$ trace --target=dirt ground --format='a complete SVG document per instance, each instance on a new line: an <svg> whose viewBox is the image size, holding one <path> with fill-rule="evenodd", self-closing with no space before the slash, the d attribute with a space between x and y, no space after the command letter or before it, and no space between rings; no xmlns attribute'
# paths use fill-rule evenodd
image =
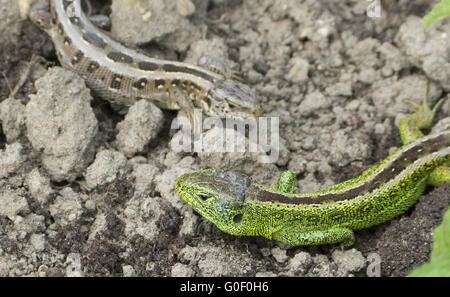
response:
<svg viewBox="0 0 450 297"><path fill-rule="evenodd" d="M450 185L429 189L407 213L385 224L355 232L356 242L352 249L333 252L330 246L292 247L261 238L235 237L225 234L195 213L176 193L173 181L182 174L210 167L243 171L262 184L274 185L283 169L291 169L298 176L296 192L318 190L356 176L388 155L401 145L397 124L410 110L404 99L421 102L428 79L430 102L446 98L432 129L447 129L450 125L450 20L433 25L425 34L422 19L436 1L383 1L378 16L367 12L378 1L256 0L252 1L232 0L132 0L92 1L94 13L110 15L112 24L110 34L127 46L141 49L150 56L194 63L203 55L213 56L232 66L256 93L266 116L279 118L280 151L276 163L260 163L255 153L178 152L172 148L177 131L170 128L179 115L176 111L162 110L144 100L125 110L115 108L104 98L92 97L81 78L60 67L51 39L24 16L18 1L0 0L0 244L0 276L365 276L369 275L402 276L429 260L432 244L432 231L441 221L450 199ZM27 78L13 97L10 93L23 77ZM204 131L205 138L213 137L215 131ZM25 75L27 67L32 60L36 61Z"/></svg>

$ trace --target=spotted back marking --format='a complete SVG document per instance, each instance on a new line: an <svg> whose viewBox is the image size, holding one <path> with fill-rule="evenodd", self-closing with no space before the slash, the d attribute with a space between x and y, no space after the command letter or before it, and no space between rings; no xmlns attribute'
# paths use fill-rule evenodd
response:
<svg viewBox="0 0 450 297"><path fill-rule="evenodd" d="M84 57L84 53L81 51L77 51L73 57L71 61L72 65L75 65L81 62L82 58Z"/></svg>
<svg viewBox="0 0 450 297"><path fill-rule="evenodd" d="M140 79L131 85L135 88L139 90L145 89L148 83L148 80L144 78Z"/></svg>
<svg viewBox="0 0 450 297"><path fill-rule="evenodd" d="M123 76L119 74L113 74L110 87L114 89L120 89L121 87Z"/></svg>

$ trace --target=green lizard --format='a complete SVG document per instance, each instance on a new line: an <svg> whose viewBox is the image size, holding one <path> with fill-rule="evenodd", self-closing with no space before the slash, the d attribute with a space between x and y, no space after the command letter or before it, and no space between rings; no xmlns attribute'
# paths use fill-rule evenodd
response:
<svg viewBox="0 0 450 297"><path fill-rule="evenodd" d="M359 176L321 191L303 194L294 194L295 176L290 170L282 173L276 187L270 187L259 184L243 174L235 172L228 172L218 169L208 169L198 172L183 175L176 180L175 187L182 198L204 217L215 224L218 228L232 235L253 236L262 236L292 245L312 245L340 243L342 248L351 246L354 242L354 230L370 227L389 220L403 213L415 203L428 185L438 186L443 182L450 182L450 130L427 136L424 136L420 130L430 126L439 107L443 101L438 102L433 109L429 108L426 95L422 105L415 105L415 112L400 121L399 129L404 145L380 163L364 172Z"/></svg>

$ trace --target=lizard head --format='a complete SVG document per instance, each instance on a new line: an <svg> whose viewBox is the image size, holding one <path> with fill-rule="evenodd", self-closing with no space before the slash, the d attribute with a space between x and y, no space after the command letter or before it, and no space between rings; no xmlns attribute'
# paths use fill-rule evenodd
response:
<svg viewBox="0 0 450 297"><path fill-rule="evenodd" d="M194 210L213 223L223 231L233 235L250 235L245 224L241 224L246 220L244 215L247 204L245 200L247 190L251 184L251 180L242 173L234 172L228 172L217 169L207 169L198 172L182 175L176 180L175 187L179 194Z"/></svg>
<svg viewBox="0 0 450 297"><path fill-rule="evenodd" d="M210 90L207 98L208 102L205 108L211 116L233 117L243 119L247 119L256 118L260 116L262 112L262 108L258 102L255 95L248 86L232 79L224 78L226 79L220 80L215 82L215 86Z"/></svg>

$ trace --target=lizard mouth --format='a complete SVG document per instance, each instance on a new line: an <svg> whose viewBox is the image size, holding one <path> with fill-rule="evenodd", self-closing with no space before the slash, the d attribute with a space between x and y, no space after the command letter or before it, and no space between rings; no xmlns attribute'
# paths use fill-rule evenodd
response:
<svg viewBox="0 0 450 297"><path fill-rule="evenodd" d="M194 211L198 213L202 216L209 220L211 219L211 214L208 212L204 202L207 198L196 194L194 189L185 182L191 179L196 173L192 173L190 174L185 174L177 178L175 183L175 187L177 191L180 196L187 204L191 206Z"/></svg>
<svg viewBox="0 0 450 297"><path fill-rule="evenodd" d="M206 200L206 197L200 195L200 196L195 193L195 191L192 186L190 186L188 181L189 181L196 178L195 177L199 174L197 173L189 173L181 176L176 179L175 184L175 188L181 197L182 198L197 211L199 211L198 208L202 203L202 202Z"/></svg>

